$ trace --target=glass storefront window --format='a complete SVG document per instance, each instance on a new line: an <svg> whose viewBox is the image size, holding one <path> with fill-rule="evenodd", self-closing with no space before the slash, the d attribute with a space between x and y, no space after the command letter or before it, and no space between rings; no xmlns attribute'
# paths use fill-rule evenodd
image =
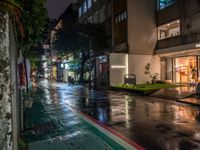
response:
<svg viewBox="0 0 200 150"><path fill-rule="evenodd" d="M195 56L190 56L186 57L174 58L174 81L178 83L193 83L198 81L197 64L197 57Z"/></svg>
<svg viewBox="0 0 200 150"><path fill-rule="evenodd" d="M180 35L180 20L177 20L170 22L166 24L162 25L158 27L158 40L160 40L176 36Z"/></svg>
<svg viewBox="0 0 200 150"><path fill-rule="evenodd" d="M158 0L158 9L161 10L175 3L176 3L177 0Z"/></svg>

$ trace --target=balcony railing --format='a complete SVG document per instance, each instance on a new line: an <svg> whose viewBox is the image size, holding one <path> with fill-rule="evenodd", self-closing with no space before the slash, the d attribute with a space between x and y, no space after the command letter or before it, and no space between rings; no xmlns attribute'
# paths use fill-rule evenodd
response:
<svg viewBox="0 0 200 150"><path fill-rule="evenodd" d="M200 33L195 33L191 34L182 36L180 35L181 36L177 36L161 40L158 41L156 46L156 50L159 50L160 49L173 47L187 44L198 42L200 42Z"/></svg>

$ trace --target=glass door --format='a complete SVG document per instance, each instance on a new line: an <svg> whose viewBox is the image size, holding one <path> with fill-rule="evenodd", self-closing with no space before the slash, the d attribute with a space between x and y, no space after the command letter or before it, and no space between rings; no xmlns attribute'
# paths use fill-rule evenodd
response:
<svg viewBox="0 0 200 150"><path fill-rule="evenodd" d="M175 58L174 61L174 76L175 82L180 83L188 83L197 82L198 78L197 75L197 61L196 56L187 56L189 57L185 57Z"/></svg>

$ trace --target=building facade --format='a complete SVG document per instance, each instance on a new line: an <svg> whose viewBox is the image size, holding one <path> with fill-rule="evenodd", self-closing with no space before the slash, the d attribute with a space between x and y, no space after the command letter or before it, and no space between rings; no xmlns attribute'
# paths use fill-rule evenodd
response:
<svg viewBox="0 0 200 150"><path fill-rule="evenodd" d="M55 36L58 31L58 30L62 28L64 24L77 22L78 16L78 4L76 3L71 3L66 9L63 14L62 14L54 25L51 31L50 36L50 53L51 59L50 70L51 79L55 79L54 80L67 82L68 77L74 77L74 75L73 73L69 71L69 67L68 62L69 61L71 60L67 59L72 57L70 53L68 56L65 56L59 57L60 52L54 48L54 45L53 45L56 38L56 36Z"/></svg>
<svg viewBox="0 0 200 150"><path fill-rule="evenodd" d="M124 0L126 1L118 0L113 0L113 35L114 53L112 56L114 60L111 65L110 69L111 71L111 75L112 79L110 83L111 85L123 83L123 79L125 74L136 74L136 83L145 83L150 80L148 76L145 75L145 66L148 62L151 67L151 72L152 74L156 73L160 73L160 58L154 55L154 51L157 40L156 32L157 25L156 27L155 6L155 0L147 0L149 1L142 0L138 1L134 0ZM121 60L122 61L118 61L120 56ZM118 76L114 75L118 73Z"/></svg>
<svg viewBox="0 0 200 150"><path fill-rule="evenodd" d="M112 50L106 55L109 72L109 85L123 84L123 79L125 74L135 74L137 83L144 83L151 80L150 78L144 74L145 70L145 65L149 63L151 67L150 71L152 74L159 73L160 75L160 79L164 81L176 83L191 83L199 81L200 73L200 58L199 54L200 46L200 0L142 0L138 1L134 0L115 0L109 1L105 0L100 2L100 0L79 0L79 21L92 21L96 23L101 23L101 9L103 9L107 12L111 11L109 19L109 29L112 34ZM109 7L102 7L105 5L109 5ZM106 60L105 57L102 57L104 61ZM96 75L100 74L97 70Z"/></svg>
<svg viewBox="0 0 200 150"><path fill-rule="evenodd" d="M90 23L103 25L105 27L105 31L109 38L105 40L107 40L109 44L108 47L110 48L105 47L105 49L100 50L96 51L94 50L93 56L90 56L94 59L95 65L95 66L92 72L92 80L93 80L96 87L108 87L110 78L109 79L110 74L109 69L109 55L113 50L111 44L112 46L112 1L110 0L80 0L78 1L79 7L79 22L85 23L89 22Z"/></svg>
<svg viewBox="0 0 200 150"><path fill-rule="evenodd" d="M191 83L199 81L200 69L200 55L199 57L200 51L200 0L172 0L168 1L160 0L157 3L157 21L158 31L157 33L158 39L156 47L155 52L161 59L161 80L169 80L170 82L181 83Z"/></svg>
<svg viewBox="0 0 200 150"><path fill-rule="evenodd" d="M112 44L112 50L105 55L97 58L96 71L97 81L102 79L97 79L105 76L101 72L108 72L108 77L105 79L109 79L108 85L124 84L124 74L135 74L137 79L136 80L137 83L146 83L149 79L144 73L146 64L150 63L152 73L160 73L160 58L154 55L154 50L156 45L157 39L157 30L155 11L155 0L146 1L144 0L140 1L130 0L121 1L123 0L106 0L102 1L98 0L94 1L90 0L79 0L79 21L83 22L86 21L91 21L97 23L107 22L107 28L108 32L112 35L110 43ZM103 11L105 15L101 15ZM103 85L106 84L102 81Z"/></svg>

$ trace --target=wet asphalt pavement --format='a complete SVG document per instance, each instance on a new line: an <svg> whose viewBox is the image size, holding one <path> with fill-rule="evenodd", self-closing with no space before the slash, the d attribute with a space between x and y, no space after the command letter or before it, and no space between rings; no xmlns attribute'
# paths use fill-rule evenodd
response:
<svg viewBox="0 0 200 150"><path fill-rule="evenodd" d="M149 150L200 150L200 107L197 107L164 99L134 95L129 93L116 91L94 90L88 90L87 87L75 85L76 86L70 86L66 83L52 83L45 81L39 82L39 86L46 90L46 96L52 99L52 103L60 103L60 105L65 105L62 107L74 107L92 116L97 119L101 122L110 127L119 133L139 144L145 148Z"/></svg>

